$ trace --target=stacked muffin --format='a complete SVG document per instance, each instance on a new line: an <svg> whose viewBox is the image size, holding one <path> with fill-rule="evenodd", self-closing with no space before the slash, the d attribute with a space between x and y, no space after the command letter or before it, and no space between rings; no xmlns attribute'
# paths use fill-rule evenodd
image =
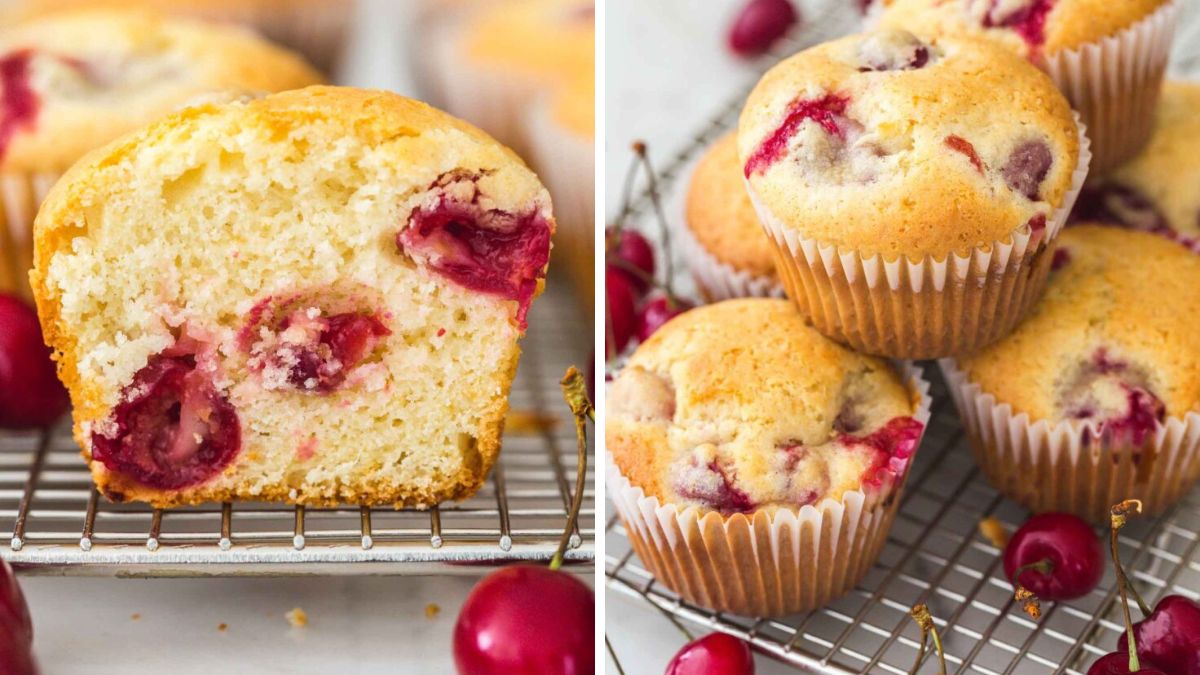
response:
<svg viewBox="0 0 1200 675"><path fill-rule="evenodd" d="M587 304L593 300L595 139L594 135L595 79L595 4L590 0L426 0L418 11L417 75L428 98L481 128L526 156L548 185L561 226L556 236L556 268L568 273Z"/></svg>
<svg viewBox="0 0 1200 675"><path fill-rule="evenodd" d="M44 196L59 176L86 152L178 108L207 99L285 90L320 83L321 77L300 58L238 28L156 16L132 11L79 10L65 11L12 26L0 33L0 177L0 289L27 295L26 276L31 265L33 219Z"/></svg>
<svg viewBox="0 0 1200 675"><path fill-rule="evenodd" d="M609 485L636 552L653 573L687 600L719 610L772 616L811 609L853 586L875 559L874 537L884 537L924 423L919 374L877 358L939 358L984 472L1001 491L1034 510L1066 510L1099 520L1113 502L1136 496L1155 512L1178 500L1200 476L1200 350L1193 324L1200 315L1200 258L1178 243L1200 228L1184 176L1161 177L1192 165L1163 157L1187 152L1189 87L1171 86L1157 111L1161 44L1146 44L1175 7L1149 0L1102 12L1106 22L1077 25L1088 1L1006 3L1003 18L990 3L895 1L880 3L872 17L891 27L822 44L781 62L765 74L744 105L736 137L718 140L694 167L684 210L692 272L708 299L770 294L779 284L792 301L726 300L674 319L636 350L610 387L606 435L610 456ZM1094 142L1117 169L1095 181L1089 201L1170 238L1094 225L1064 228L1089 175ZM1072 89L1059 75L1055 56L1097 78ZM1099 59L1131 77L1115 90L1087 59ZM981 29L957 15L982 4ZM1171 297L1150 307L1143 299L1150 293ZM1134 54L1123 48L1128 40L1147 48ZM1099 125L1095 134L1072 105ZM761 262L764 242L773 264Z"/></svg>

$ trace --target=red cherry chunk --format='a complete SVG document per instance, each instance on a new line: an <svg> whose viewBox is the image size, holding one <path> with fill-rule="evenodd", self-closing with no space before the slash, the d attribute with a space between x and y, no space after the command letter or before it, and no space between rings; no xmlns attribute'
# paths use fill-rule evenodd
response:
<svg viewBox="0 0 1200 675"><path fill-rule="evenodd" d="M18 131L31 129L35 124L40 103L37 95L30 83L31 62L34 54L33 50L19 50L0 57L0 159L2 159L11 139Z"/></svg>
<svg viewBox="0 0 1200 675"><path fill-rule="evenodd" d="M736 482L719 461L714 459L701 469L715 475L719 479L713 488L707 481L680 481L677 486L677 493L686 499L697 501L726 515L734 513L747 513L756 509L757 505L750 496L737 486ZM700 468L694 464L692 469Z"/></svg>
<svg viewBox="0 0 1200 675"><path fill-rule="evenodd" d="M795 99L788 106L783 123L759 145L746 162L744 172L746 177L763 172L783 157L787 151L789 141L806 121L811 121L817 124L827 133L843 140L848 120L844 115L850 99L846 96L835 94L828 94L818 99Z"/></svg>
<svg viewBox="0 0 1200 675"><path fill-rule="evenodd" d="M527 312L545 271L550 252L551 224L536 208L519 213L489 209L480 204L478 176L455 172L443 175L430 187L437 197L411 211L405 227L396 234L397 248L417 262L466 288L518 302L517 322L524 331Z"/></svg>
<svg viewBox="0 0 1200 675"><path fill-rule="evenodd" d="M1155 606L1149 617L1135 624L1133 628L1139 658L1147 660L1171 675L1200 675L1200 603L1181 595L1169 595L1162 598ZM1128 644L1126 633L1122 632L1118 640L1117 650L1125 653Z"/></svg>
<svg viewBox="0 0 1200 675"><path fill-rule="evenodd" d="M748 646L744 641L725 633L713 633L687 643L672 659L665 670L665 675L754 675L755 667L752 654Z"/></svg>
<svg viewBox="0 0 1200 675"><path fill-rule="evenodd" d="M1054 4L1054 0L1025 0L1022 4L1016 5L1011 2L1002 2L998 0L990 0L990 6L982 24L986 27L998 27L1009 28L1018 34L1032 50L1037 51L1045 42L1045 31L1046 19Z"/></svg>
<svg viewBox="0 0 1200 675"><path fill-rule="evenodd" d="M1095 221L1119 225L1133 229L1155 232L1170 231L1166 219L1157 209L1151 200L1133 188L1115 183L1108 183L1098 187L1087 187L1082 191L1071 216L1072 221Z"/></svg>
<svg viewBox="0 0 1200 675"><path fill-rule="evenodd" d="M1071 262L1072 257L1069 248L1060 245L1055 251L1052 259L1051 266L1052 271L1058 270L1064 267Z"/></svg>
<svg viewBox="0 0 1200 675"><path fill-rule="evenodd" d="M881 31L869 35L860 46L858 55L861 65L858 72L879 72L909 70L924 68L930 62L930 51L927 45L910 33L903 31Z"/></svg>
<svg viewBox="0 0 1200 675"><path fill-rule="evenodd" d="M67 393L58 379L34 309L23 301L12 296L0 293L0 428L24 429L48 426L65 413L69 403Z"/></svg>
<svg viewBox="0 0 1200 675"><path fill-rule="evenodd" d="M1090 525L1076 515L1063 513L1044 513L1033 516L1021 526L1006 545L1003 556L1003 563L1006 576L1016 581L1043 599L1056 601L1082 597L1092 591L1099 583L1103 574L1105 558L1103 546ZM1017 570L1042 561L1046 566L1046 570L1026 569L1017 574Z"/></svg>
<svg viewBox="0 0 1200 675"><path fill-rule="evenodd" d="M945 143L949 148L966 156L969 161L980 174L984 173L984 166L973 145L965 139L956 135L950 135L945 138Z"/></svg>
<svg viewBox="0 0 1200 675"><path fill-rule="evenodd" d="M1031 200L1038 200L1041 186L1053 163L1053 158L1050 148L1045 142L1038 140L1030 140L1019 145L1008 158L1001 170L1002 175L1010 189L1024 195Z"/></svg>
<svg viewBox="0 0 1200 675"><path fill-rule="evenodd" d="M881 428L866 436L856 436L844 433L839 436L839 440L845 445L854 446L865 446L875 451L875 456L871 464L863 474L862 480L865 485L879 487L891 477L903 474L908 462L916 452L924 430L924 424L911 417L895 417Z"/></svg>
<svg viewBox="0 0 1200 675"><path fill-rule="evenodd" d="M769 50L772 45L787 32L790 27L799 21L799 14L790 0L750 0L741 11L731 28L728 38L729 47L735 53L741 56L756 56Z"/></svg>
<svg viewBox="0 0 1200 675"><path fill-rule="evenodd" d="M110 418L92 433L91 458L103 463L109 470L123 474L143 485L161 489L179 489L201 483L215 476L233 460L240 448L241 433L238 415L228 399L213 386L210 375L197 367L195 356L160 354L152 357L122 392L122 402L115 407Z"/></svg>

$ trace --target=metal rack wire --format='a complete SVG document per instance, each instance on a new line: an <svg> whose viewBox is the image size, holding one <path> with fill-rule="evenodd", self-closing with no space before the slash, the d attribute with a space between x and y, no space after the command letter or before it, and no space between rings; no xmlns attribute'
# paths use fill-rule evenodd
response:
<svg viewBox="0 0 1200 675"><path fill-rule="evenodd" d="M552 285L531 311L530 330L522 345L524 353L510 399L512 410L538 419L538 424L509 425L498 464L480 492L470 499L424 511L361 507L309 508L280 504L228 503L163 510L140 504L111 504L97 494L65 421L51 431L0 434L0 532L11 540L4 557L25 574L163 576L470 573L514 560L549 560L558 544L571 499L577 465L573 424L557 383L567 366L586 359L590 333L567 289ZM588 487L566 564L588 574L594 557L594 490ZM589 476L595 473L589 458Z"/></svg>
<svg viewBox="0 0 1200 675"><path fill-rule="evenodd" d="M934 382L935 413L910 477L897 518L878 561L854 592L813 613L773 619L727 615L689 604L654 580L633 553L619 519L612 514L605 526L605 569L608 590L649 602L689 622L747 639L755 650L809 671L824 673L907 673L914 667L920 633L907 613L914 603L927 602L943 637L948 670L958 673L1084 673L1096 657L1114 650L1123 625L1111 568L1096 591L1074 602L1046 603L1041 621L1034 622L1013 602L1011 584L1004 579L999 550L978 533L978 522L992 516L1013 531L1028 514L998 494L981 475L936 368L929 364L925 375ZM1134 583L1151 604L1164 594L1177 593L1200 599L1200 493L1200 488L1159 518L1134 521L1121 532L1122 557ZM746 92L740 92L659 169L659 189L666 204L677 204L686 185L686 169L707 146L734 127ZM778 50L780 56L855 29L859 21L848 2L819 2L806 27ZM1200 72L1200 44L1193 40L1176 49L1174 73ZM627 217L644 232L654 232L648 192L636 198ZM1181 39L1200 30L1195 12L1189 12L1180 28ZM920 672L937 673L936 658L924 660ZM678 285L687 287L691 280L681 277Z"/></svg>

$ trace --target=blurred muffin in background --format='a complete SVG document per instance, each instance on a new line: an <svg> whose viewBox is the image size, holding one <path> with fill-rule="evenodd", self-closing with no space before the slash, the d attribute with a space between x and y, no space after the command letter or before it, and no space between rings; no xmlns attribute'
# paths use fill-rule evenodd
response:
<svg viewBox="0 0 1200 675"><path fill-rule="evenodd" d="M273 45L246 30L135 11L109 10L71 10L47 15L0 31L0 289L28 297L27 276L32 257L32 223L43 198L64 171L89 151L184 106L242 94L293 89L321 82L321 76L300 57Z"/></svg>
<svg viewBox="0 0 1200 675"><path fill-rule="evenodd" d="M251 27L270 40L302 53L309 61L326 73L332 73L340 58L348 35L357 0L18 0L13 3L18 15L28 16L66 8L141 8L212 21L237 23Z"/></svg>
<svg viewBox="0 0 1200 675"><path fill-rule="evenodd" d="M468 8L468 16L443 35L433 47L435 88L449 111L477 125L523 155L528 155L530 141L526 133L525 115L541 94L561 88L580 77L593 78L595 41L594 3L588 0L508 0L477 3Z"/></svg>

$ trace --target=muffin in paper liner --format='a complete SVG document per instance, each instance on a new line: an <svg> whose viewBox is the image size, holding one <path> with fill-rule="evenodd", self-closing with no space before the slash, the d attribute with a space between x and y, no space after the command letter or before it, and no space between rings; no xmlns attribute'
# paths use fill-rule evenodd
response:
<svg viewBox="0 0 1200 675"><path fill-rule="evenodd" d="M29 271L32 267L33 237L33 223L39 207L46 195L61 176L61 172L43 172L15 173L0 173L0 262L0 292L13 293L27 300L32 300L28 277Z"/></svg>
<svg viewBox="0 0 1200 675"><path fill-rule="evenodd" d="M990 483L1003 494L1034 512L1070 512L1097 523L1107 522L1112 505L1128 498L1141 499L1147 515L1159 514L1181 499L1200 476L1200 413L1188 412L1184 418L1170 417L1138 448L1131 448L1127 439L1115 440L1106 430L1096 435L1093 422L1032 420L1027 413L1014 413L1013 408L968 379L954 359L942 359L938 362L967 433L977 460Z"/></svg>
<svg viewBox="0 0 1200 675"><path fill-rule="evenodd" d="M1163 6L1140 21L1116 34L1074 49L1065 50L1043 57L1038 65L1053 79L1086 124L1092 144L1092 174L1098 176L1136 155L1146 145L1153 131L1156 109L1179 15L1179 3L1175 1Z"/></svg>
<svg viewBox="0 0 1200 675"><path fill-rule="evenodd" d="M781 508L771 513L762 510L747 514L737 513L727 516L695 507L681 508L661 501L628 482L609 456L606 461L608 494L622 520L627 536L640 560L656 579L688 602L720 611L753 616L780 616L814 610L852 589L875 563L899 506L904 484L912 464L911 458L892 486L880 492L848 491L839 501L829 498L797 510ZM919 399L913 417L928 429L930 410L929 384L918 367L903 362L900 369Z"/></svg>
<svg viewBox="0 0 1200 675"><path fill-rule="evenodd" d="M820 332L861 352L903 359L930 359L972 352L1008 334L1041 296L1052 261L1051 242L1059 235L1087 178L1091 156L1086 129L1075 114L1079 129L1079 155L1069 190L1052 214L1040 239L1027 230L1013 232L1008 241L996 241L941 260L928 256L916 262L903 257L888 261L878 254L868 256L803 237L778 219L757 198L748 180L746 184L761 221L774 244L777 270L790 299Z"/></svg>

